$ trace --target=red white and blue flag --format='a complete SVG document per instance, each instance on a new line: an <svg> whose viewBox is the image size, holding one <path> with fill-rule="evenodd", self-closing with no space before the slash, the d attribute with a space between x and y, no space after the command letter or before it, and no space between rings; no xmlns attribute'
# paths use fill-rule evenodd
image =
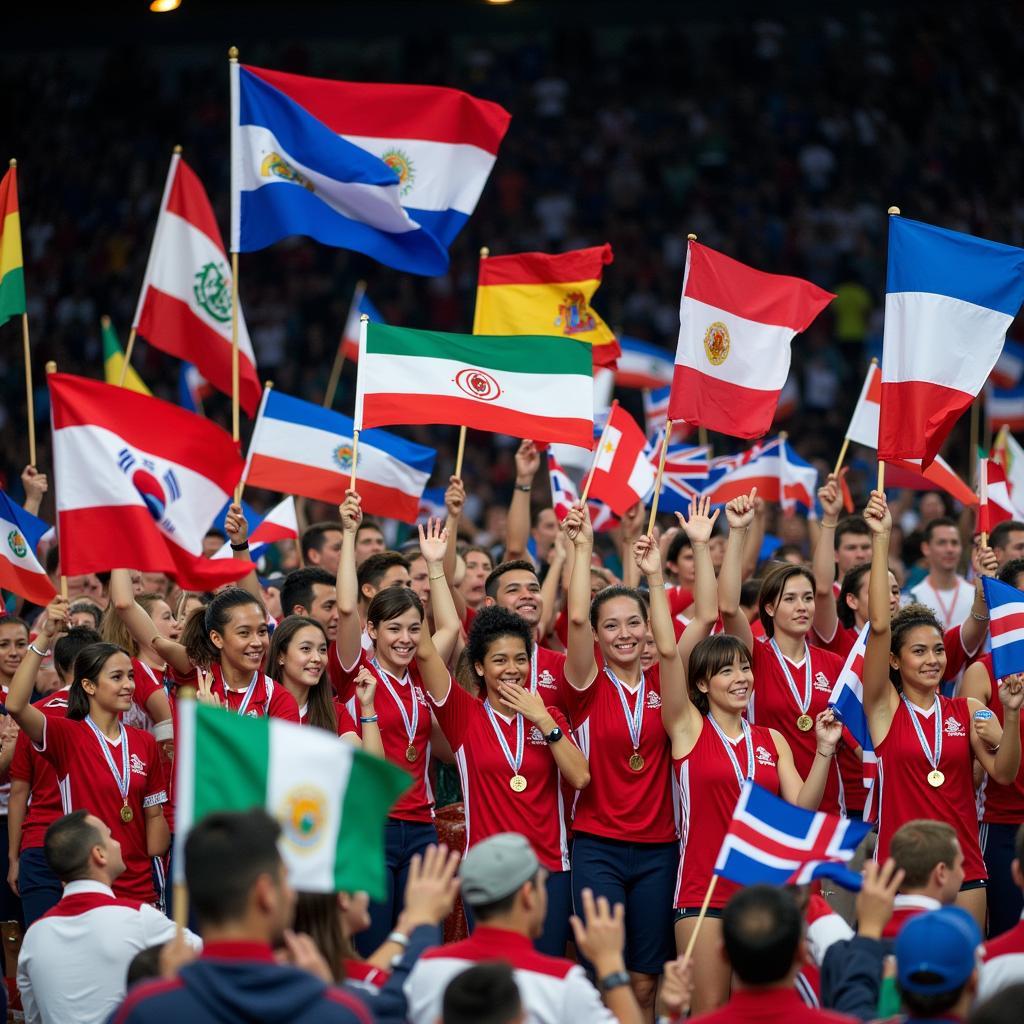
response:
<svg viewBox="0 0 1024 1024"><path fill-rule="evenodd" d="M674 364L671 352L657 345L628 336L619 336L620 351L615 372L615 383L618 387L646 389L657 389L671 385L674 371Z"/></svg>
<svg viewBox="0 0 1024 1024"><path fill-rule="evenodd" d="M991 616L990 625L993 671L996 678L1001 679L1014 674L1024 672L1024 592L1017 589L995 578L983 577L982 581L987 605Z"/></svg>
<svg viewBox="0 0 1024 1024"><path fill-rule="evenodd" d="M299 537L298 519L293 496L289 495L265 514L250 521L248 541L250 558L254 561L260 558L270 544ZM213 557L218 558L232 558L233 554L230 543L226 543Z"/></svg>
<svg viewBox="0 0 1024 1024"><path fill-rule="evenodd" d="M701 493L711 498L713 504L724 504L742 494L748 494L755 485L758 490L758 496L767 501L781 504L786 514L791 514L799 508L807 511L814 508L817 489L818 474L816 469L797 455L787 441L777 438L769 442L757 445L737 457L730 456L721 462L715 460L713 471L726 467L731 463L735 466L716 479Z"/></svg>
<svg viewBox="0 0 1024 1024"><path fill-rule="evenodd" d="M47 523L15 504L5 492L0 491L0 587L41 606L49 603L56 593L36 554L39 543L50 528Z"/></svg>
<svg viewBox="0 0 1024 1024"><path fill-rule="evenodd" d="M659 508L666 512L678 512L688 514L690 504L693 499L700 496L702 488L708 484L710 469L710 453L707 446L697 446L670 443L666 455ZM656 470L659 463L664 435L663 428L654 433L645 450L649 460Z"/></svg>
<svg viewBox="0 0 1024 1024"><path fill-rule="evenodd" d="M549 476L552 494L552 506L559 521L563 521L569 509L579 503L579 494L572 480L549 449L547 456ZM593 528L595 532L611 531L620 521L608 506L602 502L588 498L588 510Z"/></svg>
<svg viewBox="0 0 1024 1024"><path fill-rule="evenodd" d="M361 316L366 315L370 323L387 324L378 309L367 295L365 282L359 281L355 288L341 343L343 357L354 363L358 363L359 347L359 335Z"/></svg>
<svg viewBox="0 0 1024 1024"><path fill-rule="evenodd" d="M990 430L995 434L1004 424L1012 431L1019 432L1024 429L1024 383L1009 388L991 387L986 393L985 412Z"/></svg>
<svg viewBox="0 0 1024 1024"><path fill-rule="evenodd" d="M642 395L645 425L645 433L649 437L666 425L671 389L671 385L659 388L651 389L644 389ZM692 435L693 429L689 424L674 421L671 442L682 442Z"/></svg>
<svg viewBox="0 0 1024 1024"><path fill-rule="evenodd" d="M992 370L989 376L989 383L996 388L1005 389L1013 389L1024 380L1024 346L1020 343L1007 338Z"/></svg>
<svg viewBox="0 0 1024 1024"><path fill-rule="evenodd" d="M862 877L846 867L860 842L872 828L870 823L820 812L809 811L789 804L748 779L743 784L730 826L719 853L714 873L742 885L764 884L775 885L806 884L817 878L829 878L851 891L860 891Z"/></svg>

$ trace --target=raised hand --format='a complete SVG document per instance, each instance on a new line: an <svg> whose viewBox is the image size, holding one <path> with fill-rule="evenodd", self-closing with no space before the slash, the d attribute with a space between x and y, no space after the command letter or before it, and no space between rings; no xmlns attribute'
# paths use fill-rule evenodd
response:
<svg viewBox="0 0 1024 1024"><path fill-rule="evenodd" d="M818 713L815 719L815 733L817 744L817 750L824 755L831 756L835 751L842 737L843 729L842 723L835 715L832 709L827 709Z"/></svg>
<svg viewBox="0 0 1024 1024"><path fill-rule="evenodd" d="M872 490L863 514L864 518L872 532L876 534L887 534L891 533L892 523L891 516L884 493L876 490Z"/></svg>
<svg viewBox="0 0 1024 1024"><path fill-rule="evenodd" d="M843 510L843 499L837 475L830 472L825 483L817 492L824 514L832 519L837 520Z"/></svg>
<svg viewBox="0 0 1024 1024"><path fill-rule="evenodd" d="M69 601L61 596L56 596L47 607L44 620L41 627L41 632L47 639L48 645L58 635L67 631L67 624L69 617Z"/></svg>
<svg viewBox="0 0 1024 1024"><path fill-rule="evenodd" d="M1024 702L1024 674L1015 674L1005 678L999 688L999 699L1006 710L1019 710Z"/></svg>
<svg viewBox="0 0 1024 1024"><path fill-rule="evenodd" d="M986 718L972 717L972 727L975 734L992 750L996 750L1002 738L1002 729L994 714Z"/></svg>
<svg viewBox="0 0 1024 1024"><path fill-rule="evenodd" d="M230 506L225 518L225 531L232 545L240 546L245 543L248 537L248 523L240 504L234 503Z"/></svg>
<svg viewBox="0 0 1024 1024"><path fill-rule="evenodd" d="M711 513L711 502L709 497L701 497L691 502L689 520L680 513L676 512L676 518L692 544L706 544L710 539L714 526L720 515L720 509L716 509ZM752 520L753 512L751 507L750 517ZM731 518L729 524L733 526ZM733 499L737 501L742 499Z"/></svg>
<svg viewBox="0 0 1024 1024"><path fill-rule="evenodd" d="M277 952L276 956L279 962L291 965L312 975L327 985L334 985L333 972L312 938L308 935L286 929L283 933L284 949Z"/></svg>
<svg viewBox="0 0 1024 1024"><path fill-rule="evenodd" d="M660 550L651 535L643 535L634 542L633 549L634 560L641 573L646 577L656 575L662 571Z"/></svg>
<svg viewBox="0 0 1024 1024"><path fill-rule="evenodd" d="M454 475L449 478L449 483L446 489L444 498L447 514L453 518L459 518L464 508L466 494L462 479Z"/></svg>
<svg viewBox="0 0 1024 1024"><path fill-rule="evenodd" d="M592 962L599 976L614 972L621 961L625 941L624 906L619 902L612 907L604 895L595 899L592 889L584 888L582 894L583 921L574 914L570 919L577 949Z"/></svg>
<svg viewBox="0 0 1024 1024"><path fill-rule="evenodd" d="M20 477L25 493L27 501L35 500L37 507L48 490L48 479L46 474L39 472L33 465L28 465L22 471Z"/></svg>
<svg viewBox="0 0 1024 1024"><path fill-rule="evenodd" d="M566 535L576 548L585 548L592 547L593 541L593 529L588 510L584 503L580 502L570 508L562 524L562 528Z"/></svg>
<svg viewBox="0 0 1024 1024"><path fill-rule="evenodd" d="M757 488L753 487L749 495L741 495L735 498L726 505L726 516L730 529L742 529L750 526L755 516L756 508Z"/></svg>
<svg viewBox="0 0 1024 1024"><path fill-rule="evenodd" d="M976 577L986 576L994 578L999 568L998 560L993 550L988 545L982 546L979 538L976 542L972 551L972 565L975 571Z"/></svg>
<svg viewBox="0 0 1024 1024"><path fill-rule="evenodd" d="M355 533L362 520L361 499L357 492L352 489L346 489L346 496L339 508L339 517L346 533Z"/></svg>
<svg viewBox="0 0 1024 1024"><path fill-rule="evenodd" d="M378 681L377 677L368 669L364 665L355 677L356 696L361 712L368 717L373 714L375 692Z"/></svg>
<svg viewBox="0 0 1024 1024"><path fill-rule="evenodd" d="M540 454L537 450L532 440L523 439L520 444L515 455L516 477L516 483L524 486L532 483L540 465Z"/></svg>
<svg viewBox="0 0 1024 1024"><path fill-rule="evenodd" d="M429 518L425 529L422 523L418 525L420 551L423 557L429 565L442 562L447 548L448 534L443 522L439 519Z"/></svg>
<svg viewBox="0 0 1024 1024"><path fill-rule="evenodd" d="M856 901L856 916L858 923L858 935L874 938L881 938L884 927L892 917L895 897L905 876L904 870L898 867L893 859L889 857L883 866L872 860L866 861L863 872L863 881L861 890Z"/></svg>
<svg viewBox="0 0 1024 1024"><path fill-rule="evenodd" d="M212 706L221 707L220 695L213 691L215 680L211 671L197 665L197 675L196 698L198 702Z"/></svg>
<svg viewBox="0 0 1024 1024"><path fill-rule="evenodd" d="M429 845L422 855L417 854L411 859L406 886L404 906L397 929L405 934L420 925L435 925L441 923L451 911L459 888L457 873L460 857L458 851L451 851L444 845Z"/></svg>
<svg viewBox="0 0 1024 1024"><path fill-rule="evenodd" d="M497 687L502 700L531 723L535 724L548 714L543 698L537 694L519 685L499 682Z"/></svg>
<svg viewBox="0 0 1024 1024"><path fill-rule="evenodd" d="M658 1015L671 1019L681 1019L688 1013L694 985L692 961L681 955L665 964L662 981L658 991L658 999L656 1008Z"/></svg>

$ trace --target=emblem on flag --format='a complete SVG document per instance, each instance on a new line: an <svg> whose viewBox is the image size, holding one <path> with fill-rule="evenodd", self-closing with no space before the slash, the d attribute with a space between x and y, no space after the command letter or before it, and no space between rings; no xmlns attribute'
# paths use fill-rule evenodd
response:
<svg viewBox="0 0 1024 1024"><path fill-rule="evenodd" d="M555 326L561 327L564 335L570 336L594 330L597 324L594 314L588 307L586 297L582 291L574 291L567 294L558 307L559 313L554 322Z"/></svg>
<svg viewBox="0 0 1024 1024"><path fill-rule="evenodd" d="M28 553L28 548L24 538L20 531L16 529L9 532L7 538L8 544L13 554L18 558L24 558Z"/></svg>
<svg viewBox="0 0 1024 1024"><path fill-rule="evenodd" d="M501 388L495 379L489 374L475 368L467 368L460 371L455 378L456 385L465 393L471 397L487 401L493 401L501 395Z"/></svg>
<svg viewBox="0 0 1024 1024"><path fill-rule="evenodd" d="M709 362L716 366L721 365L729 355L730 347L730 337L728 329L725 323L720 321L715 321L707 327L704 337L704 349Z"/></svg>
<svg viewBox="0 0 1024 1024"><path fill-rule="evenodd" d="M409 155L400 149L392 148L382 154L381 160L394 171L399 180L399 195L404 196L408 194L415 183L415 166Z"/></svg>
<svg viewBox="0 0 1024 1024"><path fill-rule="evenodd" d="M163 520L168 506L181 496L181 492L175 473L169 467L163 474L161 480L156 477L157 467L151 460L145 459L140 462L129 449L123 447L118 456L118 465L129 478L143 500L152 517L158 521Z"/></svg>
<svg viewBox="0 0 1024 1024"><path fill-rule="evenodd" d="M279 817L283 826L284 839L305 852L317 847L324 837L324 823L326 816L326 796L319 788L309 785L303 785L291 790L285 797L283 812Z"/></svg>
<svg viewBox="0 0 1024 1024"><path fill-rule="evenodd" d="M225 323L231 319L231 291L223 267L211 262L204 265L195 275L194 294L197 302L202 309L218 322Z"/></svg>
<svg viewBox="0 0 1024 1024"><path fill-rule="evenodd" d="M275 177L288 182L301 185L311 192L315 191L313 183L289 164L285 159L275 152L271 152L263 160L260 167L260 173L262 177Z"/></svg>
<svg viewBox="0 0 1024 1024"><path fill-rule="evenodd" d="M333 460L338 467L347 473L351 471L353 450L352 445L346 443L336 447L333 454ZM360 454L356 459L357 466L363 461Z"/></svg>

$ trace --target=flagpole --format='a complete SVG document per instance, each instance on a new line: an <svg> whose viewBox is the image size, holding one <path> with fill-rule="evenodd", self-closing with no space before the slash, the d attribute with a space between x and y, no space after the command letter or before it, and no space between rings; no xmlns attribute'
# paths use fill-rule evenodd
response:
<svg viewBox="0 0 1024 1024"><path fill-rule="evenodd" d="M347 315L343 326L338 346L330 373L322 408L332 409L344 362L344 345L345 331L349 319ZM357 306L366 289L366 281L359 280L353 294L353 305Z"/></svg>
<svg viewBox="0 0 1024 1024"><path fill-rule="evenodd" d="M980 437L980 422L981 400L980 396L976 396L972 402L969 429L969 441L970 447L968 469L968 479L974 478L978 480L978 449Z"/></svg>
<svg viewBox="0 0 1024 1024"><path fill-rule="evenodd" d="M231 330L232 348L231 366L232 380L232 437L237 445L240 439L239 392L240 388L239 343L239 328L238 324L239 306L239 277L237 248L233 245L231 255L232 284L231 288L232 308ZM231 46L228 51L229 59L229 75L234 83L234 67L238 65L239 53L237 46ZM241 482L235 493L235 502L240 504L241 494ZM232 150L232 177L234 177L234 164L235 154ZM232 141L234 141L234 125L232 125ZM232 235L236 226L232 224ZM234 209L234 196L232 202Z"/></svg>
<svg viewBox="0 0 1024 1024"><path fill-rule="evenodd" d="M979 512L978 517L980 521L982 510L986 507L988 499L987 488L987 459L980 460L978 478ZM984 530L980 532L981 547L987 547L988 541L988 532Z"/></svg>
<svg viewBox="0 0 1024 1024"><path fill-rule="evenodd" d="M667 419L661 449L654 487L653 495L647 531L648 536L652 534L657 514L668 445L673 425L672 419Z"/></svg>
<svg viewBox="0 0 1024 1024"><path fill-rule="evenodd" d="M60 595L64 600L68 600L68 584L66 574L62 571L59 578L59 583ZM53 373L57 372L57 365L55 361L51 360L46 363L45 370L48 378ZM57 527L58 552L60 556L60 563L62 570L65 560L60 551L59 516L58 512L56 521ZM57 504L56 495L55 497L55 508Z"/></svg>
<svg viewBox="0 0 1024 1024"><path fill-rule="evenodd" d="M131 327L126 348L124 353L120 377L119 386L124 387L132 355L137 332L135 327ZM110 318L105 316L106 321L110 323Z"/></svg>
<svg viewBox="0 0 1024 1024"><path fill-rule="evenodd" d="M466 425L461 425L460 429L454 473L455 476L461 479L462 466L465 448L467 432ZM488 258L490 253L489 247L483 245L479 251L479 258L482 261ZM478 295L479 293L479 274L478 276Z"/></svg>
<svg viewBox="0 0 1024 1024"><path fill-rule="evenodd" d="M702 923L706 916L709 904L717 883L718 875L712 874L693 932L691 934L684 953L683 958L688 961L692 955L700 929Z"/></svg>
<svg viewBox="0 0 1024 1024"><path fill-rule="evenodd" d="M23 348L26 389L26 403L28 424L29 450L29 464L35 467L36 463L36 447L34 409L34 398L32 377L29 328L27 310L22 315ZM17 159L12 157L9 161L9 167L16 171ZM18 214L20 222L20 209Z"/></svg>
<svg viewBox="0 0 1024 1024"><path fill-rule="evenodd" d="M612 414L618 404L617 400L614 399L609 410L609 414L603 429L597 446L595 450L590 469L587 478L585 486L580 498L580 503L585 503L587 500L592 481L596 468L596 463L599 457L611 422Z"/></svg>
<svg viewBox="0 0 1024 1024"><path fill-rule="evenodd" d="M360 428L353 427L353 435L350 480L349 489L355 492L356 486L358 448ZM369 316L365 313L360 315L359 325L360 337L360 357L364 356L366 351ZM361 423L362 415L362 407L357 402L358 407L356 411ZM358 397L358 386L357 388L357 399Z"/></svg>

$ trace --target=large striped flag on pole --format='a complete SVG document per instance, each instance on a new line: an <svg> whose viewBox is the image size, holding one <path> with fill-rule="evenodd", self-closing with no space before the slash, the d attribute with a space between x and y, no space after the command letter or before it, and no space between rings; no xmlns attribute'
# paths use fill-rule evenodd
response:
<svg viewBox="0 0 1024 1024"><path fill-rule="evenodd" d="M397 424L448 424L546 442L561 442L589 449L593 447L594 388L590 345L576 339L541 336L471 336L392 327L363 322L354 421L355 430Z"/></svg>
<svg viewBox="0 0 1024 1024"><path fill-rule="evenodd" d="M385 899L388 890L384 853L385 822L390 808L410 784L410 775L388 762L353 748L329 732L271 718L258 718L228 713L222 709L183 699L179 704L175 738L176 818L175 882L184 883L184 843L191 828L214 812L242 812L261 807L278 820L282 830L280 849L293 888L311 892L367 891L372 899Z"/></svg>
<svg viewBox="0 0 1024 1024"><path fill-rule="evenodd" d="M10 168L0 181L0 324L4 323L13 316L24 314L27 308L25 288L18 198L16 161L11 160Z"/></svg>
<svg viewBox="0 0 1024 1024"><path fill-rule="evenodd" d="M40 606L46 605L55 596L56 592L36 554L38 546L43 537L51 528L48 524L20 507L4 492L0 490L0 588L6 589Z"/></svg>
<svg viewBox="0 0 1024 1024"><path fill-rule="evenodd" d="M101 332L104 367L104 378L108 384L119 386L123 373L125 378L124 387L144 395L153 395L131 364L125 372L125 354L122 349L110 317L104 314L101 318Z"/></svg>
<svg viewBox="0 0 1024 1024"><path fill-rule="evenodd" d="M900 217L894 207L890 213L878 452L879 460L920 459L925 467L932 462L956 421L980 392L999 358L1006 332L1024 301L1024 250Z"/></svg>
<svg viewBox="0 0 1024 1024"><path fill-rule="evenodd" d="M1024 592L1013 587L995 578L983 577L982 581L985 597L991 616L990 628L992 648L993 672L998 680L1024 671Z"/></svg>

